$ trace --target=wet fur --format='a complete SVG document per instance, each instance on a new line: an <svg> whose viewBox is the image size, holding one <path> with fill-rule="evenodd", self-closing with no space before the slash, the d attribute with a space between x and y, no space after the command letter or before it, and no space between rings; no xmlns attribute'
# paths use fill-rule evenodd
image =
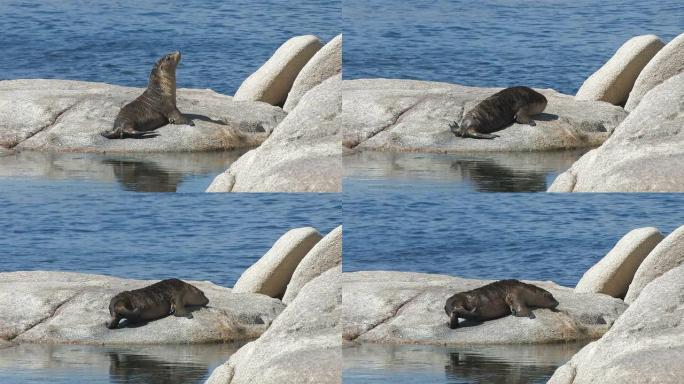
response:
<svg viewBox="0 0 684 384"><path fill-rule="evenodd" d="M471 321L478 322L500 318L512 314L519 317L526 317L535 318L530 308L548 308L553 309L559 304L550 292L536 286L515 280L501 280L470 291L458 293L448 298L445 305L445 312L450 318L449 328L454 329L459 326L458 319L462 318Z"/></svg>
<svg viewBox="0 0 684 384"><path fill-rule="evenodd" d="M450 125L450 130L457 136L466 138L487 139L492 139L499 136L490 134L503 129L514 123L536 125L530 117L542 112L547 104L546 97L528 87L518 86L505 89L487 98L465 114L460 125L455 121Z"/></svg>
<svg viewBox="0 0 684 384"><path fill-rule="evenodd" d="M117 328L120 320L125 319L130 323L140 323L161 318L171 314L178 316L190 316L186 306L206 306L209 301L201 290L178 279L168 279L140 289L122 292L113 297L110 302L109 309L111 319L106 326L111 329Z"/></svg>
<svg viewBox="0 0 684 384"><path fill-rule="evenodd" d="M174 52L164 56L156 63L151 71L147 88L139 97L124 106L117 115L112 130L100 134L105 137L111 139L121 139L127 137L142 137L147 133L168 124L184 124L194 126L193 122L182 114L176 106L176 67L181 57L180 52Z"/></svg>

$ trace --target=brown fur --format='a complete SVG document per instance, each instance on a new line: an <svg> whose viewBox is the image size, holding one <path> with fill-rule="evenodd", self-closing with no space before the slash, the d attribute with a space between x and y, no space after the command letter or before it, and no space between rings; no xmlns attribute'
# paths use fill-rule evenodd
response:
<svg viewBox="0 0 684 384"><path fill-rule="evenodd" d="M529 307L554 309L558 303L550 292L536 286L515 280L501 280L470 291L458 293L448 298L445 305L445 312L450 318L450 329L458 328L458 319L462 318L477 322L499 318L512 314L519 317L535 318Z"/></svg>
<svg viewBox="0 0 684 384"><path fill-rule="evenodd" d="M451 131L457 136L481 139L492 139L499 136L490 133L504 129L514 122L522 124L536 125L530 117L542 112L547 104L546 97L528 87L518 86L505 89L485 99L464 115L460 125L454 121L450 126Z"/></svg>
<svg viewBox="0 0 684 384"><path fill-rule="evenodd" d="M139 323L164 317L170 314L177 316L191 316L186 306L206 306L209 301L201 290L178 279L168 279L140 289L122 292L113 297L110 302L109 308L111 319L107 324L108 328L113 329L117 328L120 320L125 318L130 323Z"/></svg>
<svg viewBox="0 0 684 384"><path fill-rule="evenodd" d="M130 137L139 137L149 132L168 124L182 124L194 126L193 122L182 114L176 106L176 67L181 57L181 53L177 51L164 56L156 63L151 71L147 88L139 97L124 106L117 115L112 130L104 132L100 135L110 139Z"/></svg>

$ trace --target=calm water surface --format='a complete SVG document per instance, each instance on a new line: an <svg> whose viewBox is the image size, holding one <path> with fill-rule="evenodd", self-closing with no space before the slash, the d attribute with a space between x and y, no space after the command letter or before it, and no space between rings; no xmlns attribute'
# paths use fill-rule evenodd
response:
<svg viewBox="0 0 684 384"><path fill-rule="evenodd" d="M218 174L223 172L247 150L212 152L198 153L166 153L110 155L83 153L55 153L24 151L0 155L0 186L49 184L53 182L83 184L89 188L145 192L204 192Z"/></svg>
<svg viewBox="0 0 684 384"><path fill-rule="evenodd" d="M424 383L462 384L466 383L519 384L545 383L557 367L568 361L585 343L571 343L567 344L498 346L443 347L435 346L395 345L379 345L367 344L343 348L344 365L343 370L343 380L344 384L388 383L401 384Z"/></svg>
<svg viewBox="0 0 684 384"><path fill-rule="evenodd" d="M0 271L33 270L52 270L102 274L141 279L160 279L172 277L195 280L209 280L220 285L231 287L244 270L265 254L279 237L292 228L312 225L324 234L341 224L341 208L339 198L333 194L259 194L258 199L252 194L236 194L229 197L222 194L166 195L154 194L112 194L109 187L94 188L93 184L61 183L37 184L27 183L4 185L0 198L0 250Z"/></svg>
<svg viewBox="0 0 684 384"><path fill-rule="evenodd" d="M344 186L354 190L362 188L379 189L387 187L416 184L437 185L441 188L448 189L455 193L466 192L545 192L556 177L567 169L588 150L583 150L552 152L541 152L465 154L399 153L366 151L344 156Z"/></svg>
<svg viewBox="0 0 684 384"><path fill-rule="evenodd" d="M555 89L566 94L574 94L586 78L604 64L625 41L637 35L655 34L667 42L684 31L684 3L680 0L647 1L631 0L579 0L573 1L551 0L495 0L473 1L422 0L402 2L386 0L345 0L343 8L344 48L344 76L349 79L379 77L442 81L466 85L500 87L518 85Z"/></svg>
<svg viewBox="0 0 684 384"><path fill-rule="evenodd" d="M57 383L61 384L80 383L97 384L101 383L180 384L203 383L215 368L225 362L242 345L232 344L188 345L115 347L61 345L22 344L0 350L0 383Z"/></svg>

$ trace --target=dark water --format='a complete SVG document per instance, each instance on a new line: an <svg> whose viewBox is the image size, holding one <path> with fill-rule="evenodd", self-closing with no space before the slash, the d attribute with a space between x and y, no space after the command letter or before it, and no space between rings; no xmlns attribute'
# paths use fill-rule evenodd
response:
<svg viewBox="0 0 684 384"><path fill-rule="evenodd" d="M68 384L76 382L93 384L100 383L181 384L203 383L215 368L223 363L239 348L239 344L186 345L118 347L109 347L66 345L21 344L10 348L0 349L0 383L53 383Z"/></svg>
<svg viewBox="0 0 684 384"><path fill-rule="evenodd" d="M0 186L7 188L21 188L21 185L33 185L39 188L44 184L59 182L64 184L73 183L87 185L86 188L109 189L114 192L119 190L141 192L204 192L218 174L223 172L247 150L234 151L195 153L172 153L109 155L82 153L54 153L23 151L0 156Z"/></svg>
<svg viewBox="0 0 684 384"><path fill-rule="evenodd" d="M573 95L585 79L607 61L626 40L637 35L655 34L667 42L684 31L684 3L680 0L647 1L631 0L580 0L574 1L552 0L495 0L473 1L422 0L405 2L382 0L345 0L343 8L344 50L344 76L349 79L375 77L401 78L440 81L476 86L498 86L523 85L553 89Z"/></svg>
<svg viewBox="0 0 684 384"><path fill-rule="evenodd" d="M3 0L0 4L0 22L2 33L0 44L0 79L31 78L51 78L96 81L131 86L145 86L153 63L165 53L179 49L184 54L177 72L179 87L209 88L232 96L244 79L260 67L283 42L296 35L313 34L326 41L341 32L341 1L299 1L269 0L254 2L246 0L217 1L201 0L178 2L163 0L99 0L84 2Z"/></svg>
<svg viewBox="0 0 684 384"><path fill-rule="evenodd" d="M425 184L429 186L434 185L454 193L473 192L545 192L558 175L568 169L580 157L588 150L576 150L557 152L542 152L466 154L399 153L366 151L344 156L345 173L343 182L345 189L358 190L365 188L370 189L399 188L403 185Z"/></svg>
<svg viewBox="0 0 684 384"><path fill-rule="evenodd" d="M265 254L279 237L290 229L311 225L326 234L341 223L341 210L339 198L333 194L258 194L236 194L229 197L222 194L112 194L109 187L97 188L92 183L58 182L36 186L24 183L3 186L0 195L0 250L0 271L33 270L55 270L102 274L141 279L161 279L171 277L198 280L209 280L220 285L232 287L243 271Z"/></svg>
<svg viewBox="0 0 684 384"><path fill-rule="evenodd" d="M453 193L452 188L434 183L415 185L406 184L389 186L385 184L346 184L343 199L344 245L344 271L373 270L395 270L446 274L469 278L552 280L562 285L574 286L586 270L606 254L622 236L632 229L647 226L655 226L665 234L684 224L684 194L511 194Z"/></svg>
<svg viewBox="0 0 684 384"><path fill-rule="evenodd" d="M412 383L442 383L449 384L482 383L503 384L516 383L520 384L545 383L557 367L568 361L585 344L571 343L570 344L495 346L449 347L405 345L379 345L367 344L343 348L343 382L352 384L381 383L407 384Z"/></svg>

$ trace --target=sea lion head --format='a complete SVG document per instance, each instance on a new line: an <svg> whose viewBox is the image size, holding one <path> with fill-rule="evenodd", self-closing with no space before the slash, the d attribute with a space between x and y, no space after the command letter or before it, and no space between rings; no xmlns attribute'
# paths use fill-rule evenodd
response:
<svg viewBox="0 0 684 384"><path fill-rule="evenodd" d="M166 95L172 95L175 104L176 78L176 68L181 58L181 54L178 50L165 55L156 62L150 74L149 82L148 86Z"/></svg>
<svg viewBox="0 0 684 384"><path fill-rule="evenodd" d="M529 285L529 287L535 294L530 296L533 296L525 299L531 305L542 308L553 308L558 307L559 303L554 297L551 293L543 289L533 285Z"/></svg>
<svg viewBox="0 0 684 384"><path fill-rule="evenodd" d="M545 96L540 93L530 89L529 96L529 105L528 109L530 115L535 115L543 112L547 105L547 100Z"/></svg>
<svg viewBox="0 0 684 384"><path fill-rule="evenodd" d="M475 316L468 316L473 313L474 313L477 308L477 297L474 295L466 293L458 293L448 298L444 308L446 313L450 318L449 328L454 329L458 327L458 318L473 319Z"/></svg>
<svg viewBox="0 0 684 384"><path fill-rule="evenodd" d="M185 287L186 291L183 297L183 300L186 305L197 306L204 306L208 304L209 300L205 295L202 290L199 289L192 285L188 284Z"/></svg>

